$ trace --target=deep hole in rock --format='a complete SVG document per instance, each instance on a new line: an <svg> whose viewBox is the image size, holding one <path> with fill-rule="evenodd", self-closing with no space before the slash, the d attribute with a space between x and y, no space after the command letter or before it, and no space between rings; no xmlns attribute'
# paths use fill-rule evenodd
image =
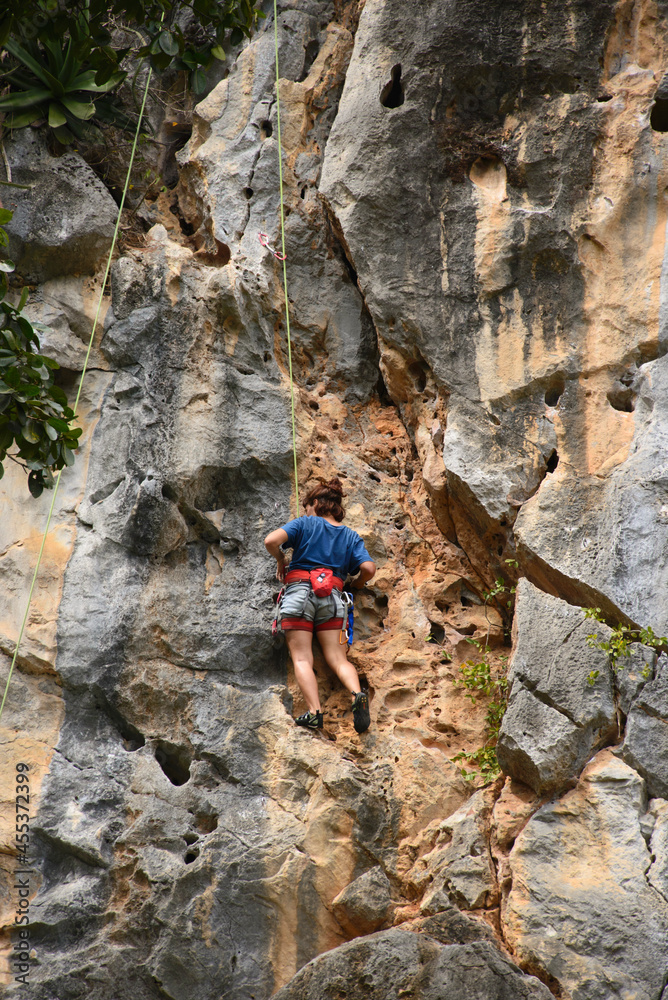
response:
<svg viewBox="0 0 668 1000"><path fill-rule="evenodd" d="M384 609L388 607L389 600L387 595L381 595L375 598L375 603L377 607Z"/></svg>
<svg viewBox="0 0 668 1000"><path fill-rule="evenodd" d="M382 482L381 481L380 477L375 474L375 473L371 472L368 477L378 483Z"/></svg>
<svg viewBox="0 0 668 1000"><path fill-rule="evenodd" d="M215 244L216 248L215 252L208 252L197 251L197 259L203 262L209 266L222 267L228 264L231 258L231 252L229 246L215 238Z"/></svg>
<svg viewBox="0 0 668 1000"><path fill-rule="evenodd" d="M265 363L269 362L271 358L271 354L268 352L264 352L263 359Z"/></svg>
<svg viewBox="0 0 668 1000"><path fill-rule="evenodd" d="M655 131L663 133L668 132L668 98L656 98L650 114L650 126Z"/></svg>
<svg viewBox="0 0 668 1000"><path fill-rule="evenodd" d="M552 407L556 406L565 389L565 377L559 373L551 377L545 393L545 405Z"/></svg>
<svg viewBox="0 0 668 1000"><path fill-rule="evenodd" d="M429 635L426 641L430 643L439 644L439 645L444 641L445 635L445 630L440 624L429 620L430 630Z"/></svg>
<svg viewBox="0 0 668 1000"><path fill-rule="evenodd" d="M187 852L184 856L184 860L185 864L189 864L195 861L199 856L199 850L195 849Z"/></svg>
<svg viewBox="0 0 668 1000"><path fill-rule="evenodd" d="M119 734L123 742L124 749L132 753L145 745L145 739L142 733L133 725L114 707L110 703L105 693L100 688L94 688L96 707L108 718Z"/></svg>
<svg viewBox="0 0 668 1000"><path fill-rule="evenodd" d="M607 398L612 408L620 412L632 413L635 409L636 401L636 394L630 386L619 385L613 387L607 394Z"/></svg>
<svg viewBox="0 0 668 1000"><path fill-rule="evenodd" d="M319 410L319 405L317 401L316 401L311 400L309 404L310 408L314 410Z"/></svg>
<svg viewBox="0 0 668 1000"><path fill-rule="evenodd" d="M389 108L396 108L400 106L404 103L404 89L401 80L402 64L396 64L392 69L390 79L381 90L380 101L383 106Z"/></svg>
<svg viewBox="0 0 668 1000"><path fill-rule="evenodd" d="M478 595L462 584L460 591L460 598L462 605L467 606L480 605L484 604Z"/></svg>
<svg viewBox="0 0 668 1000"><path fill-rule="evenodd" d="M271 137L273 133L273 128L271 122L267 120L261 121L260 129L260 133L261 139L265 139Z"/></svg>
<svg viewBox="0 0 668 1000"><path fill-rule="evenodd" d="M254 193L253 189L251 187L247 187L244 189L244 193L247 200L251 199Z"/></svg>
<svg viewBox="0 0 668 1000"><path fill-rule="evenodd" d="M302 187L300 191L300 198L303 200L305 198L305 194L307 189L306 187Z"/></svg>
<svg viewBox="0 0 668 1000"><path fill-rule="evenodd" d="M195 814L195 824L200 833L204 833L204 834L213 832L218 827L218 818L216 814L212 813L206 813L203 812Z"/></svg>
<svg viewBox="0 0 668 1000"><path fill-rule="evenodd" d="M303 81L307 76L320 50L320 46L317 39L312 39L305 47L305 58L302 73L299 82Z"/></svg>
<svg viewBox="0 0 668 1000"><path fill-rule="evenodd" d="M194 833L186 833L183 838L187 846L190 846L197 842L199 835Z"/></svg>
<svg viewBox="0 0 668 1000"><path fill-rule="evenodd" d="M559 458L557 450L553 449L547 461L546 466L547 472L552 473L556 470L559 462Z"/></svg>
<svg viewBox="0 0 668 1000"><path fill-rule="evenodd" d="M602 103L608 102L612 99L611 95L610 95L606 93L602 93L604 94L600 94L597 98L597 102Z"/></svg>
<svg viewBox="0 0 668 1000"><path fill-rule="evenodd" d="M184 750L166 742L161 742L156 745L154 755L165 775L173 785L180 786L188 782L190 778L190 758Z"/></svg>
<svg viewBox="0 0 668 1000"><path fill-rule="evenodd" d="M418 362L414 362L409 365L408 369L411 376L414 381L417 392L423 392L426 387L427 382L427 378L424 366Z"/></svg>
<svg viewBox="0 0 668 1000"><path fill-rule="evenodd" d="M457 626L457 631L463 635L470 636L474 634L476 630L475 624L468 624L470 625Z"/></svg>

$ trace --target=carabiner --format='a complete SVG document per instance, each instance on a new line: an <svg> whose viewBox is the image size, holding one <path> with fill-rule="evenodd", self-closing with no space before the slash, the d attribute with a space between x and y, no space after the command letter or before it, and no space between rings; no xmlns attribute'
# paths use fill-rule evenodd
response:
<svg viewBox="0 0 668 1000"><path fill-rule="evenodd" d="M286 260L286 255L274 249L269 243L269 238L267 234L261 231L258 235L259 241L263 247L267 249L273 254L275 258L281 261Z"/></svg>

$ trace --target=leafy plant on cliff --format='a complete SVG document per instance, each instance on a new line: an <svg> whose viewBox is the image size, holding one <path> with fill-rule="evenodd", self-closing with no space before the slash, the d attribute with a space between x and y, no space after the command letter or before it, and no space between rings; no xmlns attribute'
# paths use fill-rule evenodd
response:
<svg viewBox="0 0 668 1000"><path fill-rule="evenodd" d="M130 125L129 119L107 99L96 100L119 85L125 77L125 73L115 73L102 84L95 83L95 71L83 60L74 56L75 42L71 36L63 46L60 41L45 39L39 45L37 41L29 42L23 47L12 39L6 40L5 47L15 60L14 71L7 77L13 91L0 99L0 110L8 113L4 123L7 128L13 129L46 122L63 145L85 137L90 128L89 121L97 116L123 126ZM86 20L82 16L79 35L86 35Z"/></svg>
<svg viewBox="0 0 668 1000"><path fill-rule="evenodd" d="M0 259L0 480L4 475L4 463L8 458L28 471L28 487L34 497L39 497L45 488L50 488L54 485L53 471L74 463L74 452L82 431L71 426L74 414L62 389L54 383L54 372L59 366L55 361L41 354L38 335L30 321L22 313L29 293L25 287L17 306L6 300L8 285L7 275L15 269L11 261ZM6 245L7 237L2 225L10 221L12 212L0 208L0 245Z"/></svg>
<svg viewBox="0 0 668 1000"><path fill-rule="evenodd" d="M623 624L619 624L612 629L608 639L601 638L597 632L590 633L586 639L589 646L601 650L607 654L610 667L614 670L622 670L624 665L620 661L630 658L632 653L631 644L639 643L655 650L665 650L668 646L668 637L662 637L656 636L651 627L632 628ZM600 608L584 608L585 618L607 624ZM601 672L593 669L589 674L587 679L590 686L594 685ZM650 672L648 666L643 669L643 676L648 677Z"/></svg>
<svg viewBox="0 0 668 1000"><path fill-rule="evenodd" d="M68 142L70 131L79 136L83 124L96 116L109 121L110 114L117 124L121 112L112 102L96 99L118 87L126 75L120 65L129 53L141 60L146 59L155 71L162 72L170 68L187 72L194 93L201 93L206 85L206 70L215 59L225 60L223 44L227 39L234 45L250 34L262 12L258 9L260 0L50 0L6 0L0 18L0 48L4 49L2 81L9 89L0 106L12 115L8 126L16 128L45 120L53 130L63 129Z"/></svg>
<svg viewBox="0 0 668 1000"><path fill-rule="evenodd" d="M470 637L467 641L474 645L478 651L478 656L469 658L460 668L460 678L455 681L456 686L464 687L468 692L467 696L475 706L479 697L488 699L485 720L485 741L482 746L471 752L462 751L453 757L452 761L460 765L464 762L475 767L470 771L460 766L461 775L469 782L479 777L486 781L494 779L501 773L496 753L496 746L502 721L507 707L508 689L507 669L508 665L508 656L501 656L497 665L492 662L490 646Z"/></svg>
<svg viewBox="0 0 668 1000"><path fill-rule="evenodd" d="M474 705L480 696L488 699L485 721L485 743L472 752L461 751L452 758L453 762L459 764L464 761L475 766L470 772L460 766L460 771L465 780L472 781L479 777L486 781L493 780L501 773L496 753L496 746L508 698L508 656L501 656L497 664L493 664L489 642L491 623L487 611L490 604L501 605L506 614L512 612L516 587L508 585L503 577L498 577L491 588L483 593L486 619L488 628L484 644L472 637L466 640L478 649L478 656L469 658L460 668L460 678L455 681L455 685L467 688L468 696ZM519 565L515 559L504 560L511 569L517 569Z"/></svg>

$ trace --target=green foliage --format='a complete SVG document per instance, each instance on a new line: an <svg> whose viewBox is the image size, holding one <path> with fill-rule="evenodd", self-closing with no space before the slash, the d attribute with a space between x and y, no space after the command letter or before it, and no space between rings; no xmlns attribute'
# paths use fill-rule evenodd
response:
<svg viewBox="0 0 668 1000"><path fill-rule="evenodd" d="M503 595L506 598L503 603L507 609L512 609L513 603L513 596L516 591L516 586L507 586L503 577L498 577L493 586L489 591L483 591L483 597L485 602L485 606L492 602L496 602L497 598ZM506 559L505 562L510 568L517 569L520 564L514 559Z"/></svg>
<svg viewBox="0 0 668 1000"><path fill-rule="evenodd" d="M4 461L8 458L28 470L28 487L33 497L39 497L44 489L54 486L53 471L74 464L74 453L82 430L69 426L74 417L63 390L54 383L54 372L59 366L55 361L40 354L39 338L34 327L22 313L27 299L27 289L24 289L17 307L6 301L8 287L7 274L15 269L11 261L3 260L0 264L0 480L4 475ZM12 212L0 208L0 245L6 245L7 237L2 225L10 221Z"/></svg>
<svg viewBox="0 0 668 1000"><path fill-rule="evenodd" d="M90 130L89 121L95 117L126 126L130 120L104 96L120 84L125 77L126 73L115 73L102 84L95 83L95 72L85 60L74 55L75 48L81 49L71 37L63 44L58 40L29 41L23 47L13 39L6 40L5 47L13 58L13 69L4 76L12 88L11 93L0 98L0 110L7 113L4 124L11 129L46 122L61 143L68 144L83 138ZM84 40L88 28L84 16L73 27ZM88 35L87 46L89 50L93 42Z"/></svg>
<svg viewBox="0 0 668 1000"><path fill-rule="evenodd" d="M490 647L470 637L468 641L477 648L478 655L467 660L460 668L461 677L454 683L468 690L467 696L475 705L480 697L488 699L485 718L486 738L483 746L471 752L462 751L452 758L453 762L459 764L465 762L474 766L473 770L467 771L464 767L460 768L462 776L469 782L481 777L485 781L493 780L501 773L496 754L496 745L502 721L507 706L508 690L507 668L509 659L505 656L501 657L498 664L492 664Z"/></svg>
<svg viewBox="0 0 668 1000"><path fill-rule="evenodd" d="M0 105L12 114L14 128L46 119L53 129L63 128L77 135L76 125L113 108L112 103L96 100L94 96L115 89L125 76L120 65L128 53L147 59L155 71L163 72L169 68L187 71L193 91L201 94L206 84L206 71L215 59L225 60L224 41L236 44L249 35L263 13L258 9L260 0L76 0L5 0L0 18L0 45L13 57L4 63L2 79L11 86L10 98L17 97L21 103ZM134 39L134 45L127 45L128 38Z"/></svg>
<svg viewBox="0 0 668 1000"><path fill-rule="evenodd" d="M589 646L601 650L607 654L610 667L614 670L622 670L624 665L620 661L631 656L631 644L639 643L657 650L665 650L668 646L668 638L656 636L651 627L632 628L622 623L613 628L609 639L603 639L595 632L588 635L586 640ZM584 608L586 618L607 624L600 608ZM591 670L587 679L589 685L593 686L601 672L597 670ZM646 679L649 675L649 668L645 667L642 674Z"/></svg>

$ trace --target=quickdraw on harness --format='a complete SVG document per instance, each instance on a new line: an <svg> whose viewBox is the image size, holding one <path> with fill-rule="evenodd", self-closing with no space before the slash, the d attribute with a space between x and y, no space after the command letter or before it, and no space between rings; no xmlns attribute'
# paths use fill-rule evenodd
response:
<svg viewBox="0 0 668 1000"><path fill-rule="evenodd" d="M272 636L276 636L282 631L278 616L279 613L281 600L285 592L285 587L282 587L279 592L276 599L276 614L272 622L271 629Z"/></svg>
<svg viewBox="0 0 668 1000"><path fill-rule="evenodd" d="M339 638L339 643L342 644L346 643L349 648L353 645L354 617L353 594L345 590L342 594L342 598L344 605L344 623Z"/></svg>

